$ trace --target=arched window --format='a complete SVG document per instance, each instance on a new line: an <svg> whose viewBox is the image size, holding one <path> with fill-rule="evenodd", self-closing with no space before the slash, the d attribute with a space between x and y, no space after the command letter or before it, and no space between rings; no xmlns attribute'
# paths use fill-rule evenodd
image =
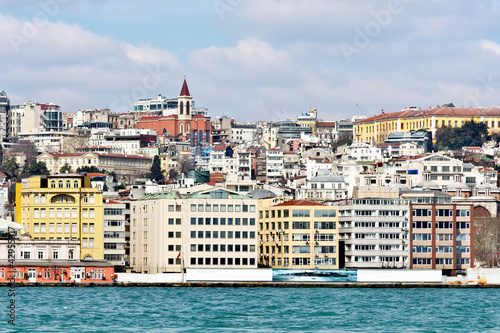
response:
<svg viewBox="0 0 500 333"><path fill-rule="evenodd" d="M190 133L190 123L187 123L186 126L186 133Z"/></svg>
<svg viewBox="0 0 500 333"><path fill-rule="evenodd" d="M70 181L66 181L66 187L69 188L71 187L71 182Z"/></svg>
<svg viewBox="0 0 500 333"><path fill-rule="evenodd" d="M41 195L41 203L44 204L46 203L46 196L45 195Z"/></svg>
<svg viewBox="0 0 500 333"><path fill-rule="evenodd" d="M163 130L163 133L164 135L167 134L167 131L165 127Z"/></svg>
<svg viewBox="0 0 500 333"><path fill-rule="evenodd" d="M180 124L180 131L179 129L181 135L182 133L183 135L184 129L184 124Z"/></svg>
<svg viewBox="0 0 500 333"><path fill-rule="evenodd" d="M37 193L34 197L34 203L37 204L39 203L39 196Z"/></svg>
<svg viewBox="0 0 500 333"><path fill-rule="evenodd" d="M184 110L184 105L182 101L179 103L179 114L183 114Z"/></svg>
<svg viewBox="0 0 500 333"><path fill-rule="evenodd" d="M78 188L79 186L79 185L78 181L74 181L73 186L74 188Z"/></svg>
<svg viewBox="0 0 500 333"><path fill-rule="evenodd" d="M88 203L88 196L84 195L83 197L83 201L84 203Z"/></svg>
<svg viewBox="0 0 500 333"><path fill-rule="evenodd" d="M65 187L64 186L63 181L59 181L58 183L58 187L61 188Z"/></svg>
<svg viewBox="0 0 500 333"><path fill-rule="evenodd" d="M56 188L56 182L55 181L51 181L51 188Z"/></svg>
<svg viewBox="0 0 500 333"><path fill-rule="evenodd" d="M93 204L94 204L94 195L90 195L89 200L90 203Z"/></svg>
<svg viewBox="0 0 500 333"><path fill-rule="evenodd" d="M190 113L190 103L188 102L186 102L186 115L189 115Z"/></svg>

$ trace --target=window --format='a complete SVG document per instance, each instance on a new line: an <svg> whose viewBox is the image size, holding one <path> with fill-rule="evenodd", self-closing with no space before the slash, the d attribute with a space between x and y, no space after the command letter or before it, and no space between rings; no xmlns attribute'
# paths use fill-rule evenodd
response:
<svg viewBox="0 0 500 333"><path fill-rule="evenodd" d="M292 217L310 217L310 210L298 210L294 209L293 211L292 209Z"/></svg>
<svg viewBox="0 0 500 333"><path fill-rule="evenodd" d="M72 233L75 234L77 233L77 223L72 223Z"/></svg>
<svg viewBox="0 0 500 333"><path fill-rule="evenodd" d="M54 223L50 223L49 226L49 233L54 233Z"/></svg>
<svg viewBox="0 0 500 333"><path fill-rule="evenodd" d="M57 233L62 233L62 223L57 223Z"/></svg>
<svg viewBox="0 0 500 333"><path fill-rule="evenodd" d="M57 251L53 251L53 259L59 259L59 252Z"/></svg>

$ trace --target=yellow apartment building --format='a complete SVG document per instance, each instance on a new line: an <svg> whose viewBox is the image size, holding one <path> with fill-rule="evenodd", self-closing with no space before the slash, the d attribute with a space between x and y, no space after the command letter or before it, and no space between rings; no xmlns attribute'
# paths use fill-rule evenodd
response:
<svg viewBox="0 0 500 333"><path fill-rule="evenodd" d="M79 239L81 244L80 259L87 260L103 260L103 202L102 193L97 189L91 187L90 177L77 174L57 174L49 176L36 176L25 179L16 189L16 216L17 222L25 226L27 232L35 239Z"/></svg>
<svg viewBox="0 0 500 333"><path fill-rule="evenodd" d="M434 139L435 138L436 130L443 126L452 127L461 127L467 121L473 120L477 122L484 122L488 127L489 133L495 133L500 131L500 107L474 108L456 107L452 105L425 109L419 109L413 108L407 109L397 112L385 113L358 121L354 123L353 134L353 142L362 142L375 144L382 143L392 133L425 130L431 132Z"/></svg>
<svg viewBox="0 0 500 333"><path fill-rule="evenodd" d="M338 207L305 200L296 200L275 204L272 199L261 199L259 203L259 264L276 268L307 269L339 269Z"/></svg>

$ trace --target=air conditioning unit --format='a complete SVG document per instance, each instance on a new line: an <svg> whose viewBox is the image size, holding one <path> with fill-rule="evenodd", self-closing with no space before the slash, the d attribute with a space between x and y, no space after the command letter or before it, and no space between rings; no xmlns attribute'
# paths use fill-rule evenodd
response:
<svg viewBox="0 0 500 333"><path fill-rule="evenodd" d="M319 265L318 267L316 264L315 269L319 269Z"/></svg>
<svg viewBox="0 0 500 333"><path fill-rule="evenodd" d="M306 241L306 245L309 245L311 243L308 241Z"/></svg>
<svg viewBox="0 0 500 333"><path fill-rule="evenodd" d="M93 273L93 270L88 271L91 273Z"/></svg>
<svg viewBox="0 0 500 333"><path fill-rule="evenodd" d="M319 257L319 254L315 254L315 257Z"/></svg>
<svg viewBox="0 0 500 333"><path fill-rule="evenodd" d="M125 266L126 264L126 262L125 261L121 261L120 264L121 266Z"/></svg>
<svg viewBox="0 0 500 333"><path fill-rule="evenodd" d="M324 257L328 257L328 254L326 253L325 252Z"/></svg>
<svg viewBox="0 0 500 333"><path fill-rule="evenodd" d="M317 241L316 240L315 245L319 245L319 242Z"/></svg>
<svg viewBox="0 0 500 333"><path fill-rule="evenodd" d="M42 273L40 272L38 272L38 276L42 276Z"/></svg>
<svg viewBox="0 0 500 333"><path fill-rule="evenodd" d="M319 230L317 229L314 231L317 233L319 233Z"/></svg>

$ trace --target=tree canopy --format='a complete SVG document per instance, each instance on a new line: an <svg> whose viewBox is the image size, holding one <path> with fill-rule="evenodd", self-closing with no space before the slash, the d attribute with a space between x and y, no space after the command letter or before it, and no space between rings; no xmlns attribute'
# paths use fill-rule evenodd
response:
<svg viewBox="0 0 500 333"><path fill-rule="evenodd" d="M158 155L155 155L150 171L149 178L153 179L157 181L163 180L163 174L161 169L161 165L160 158Z"/></svg>
<svg viewBox="0 0 500 333"><path fill-rule="evenodd" d="M436 132L435 138L436 142L434 146L436 150L457 150L467 146L482 146L483 143L489 139L488 134L488 129L486 124L481 122L475 122L474 119L466 122L460 127L456 127L454 128L446 126L440 127Z"/></svg>

